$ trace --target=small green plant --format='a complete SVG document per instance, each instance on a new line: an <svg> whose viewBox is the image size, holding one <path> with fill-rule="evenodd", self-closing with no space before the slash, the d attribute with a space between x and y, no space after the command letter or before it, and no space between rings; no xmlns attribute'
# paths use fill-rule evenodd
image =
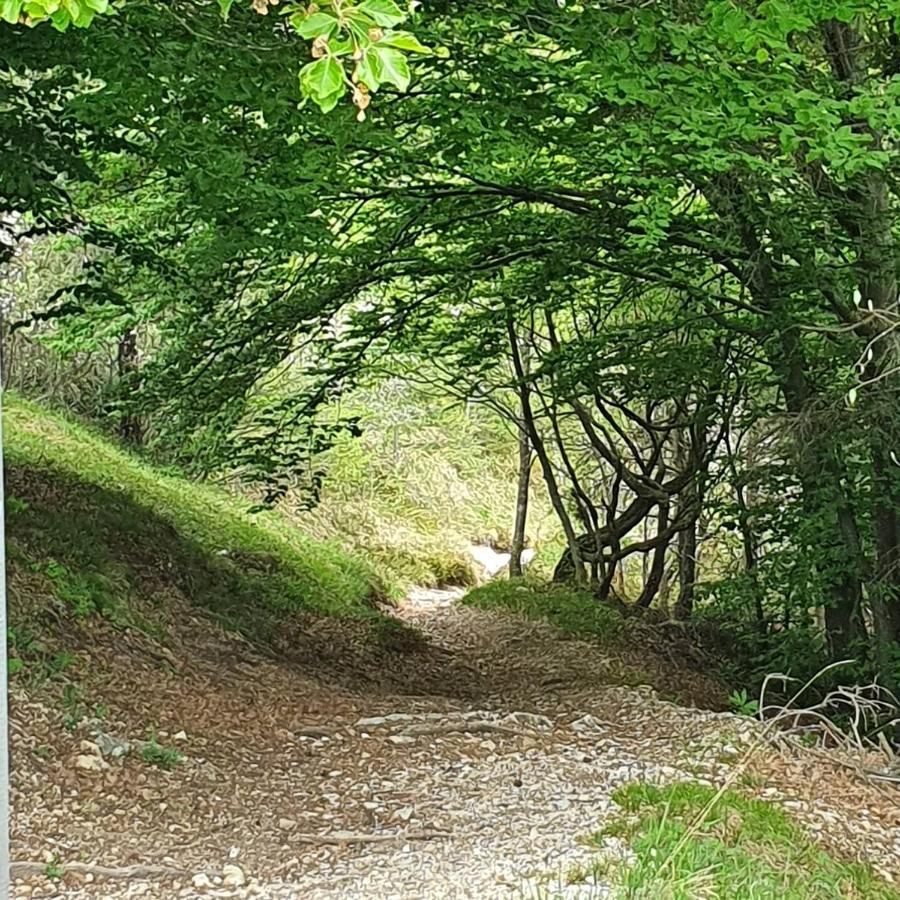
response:
<svg viewBox="0 0 900 900"><path fill-rule="evenodd" d="M27 511L30 505L27 501L11 496L7 496L5 505L6 513L9 515L15 515Z"/></svg>
<svg viewBox="0 0 900 900"><path fill-rule="evenodd" d="M165 770L171 770L183 759L183 755L177 750L173 748L168 748L159 744L155 735L151 733L150 739L141 746L140 753L145 762Z"/></svg>
<svg viewBox="0 0 900 900"><path fill-rule="evenodd" d="M74 661L74 655L67 651L59 651L54 653L29 630L21 627L7 629L7 638L10 655L8 669L10 676L21 675L27 686L35 686L66 671Z"/></svg>
<svg viewBox="0 0 900 900"><path fill-rule="evenodd" d="M759 701L751 698L745 688L731 693L728 698L731 709L736 714L753 717L757 715L759 711Z"/></svg>
<svg viewBox="0 0 900 900"><path fill-rule="evenodd" d="M46 877L53 880L58 880L63 877L64 871L60 863L59 855L54 855L53 859L45 865L43 872Z"/></svg>
<svg viewBox="0 0 900 900"><path fill-rule="evenodd" d="M53 656L49 663L49 668L55 673L60 673L69 667L74 659L74 656L70 653L66 651L60 651Z"/></svg>
<svg viewBox="0 0 900 900"><path fill-rule="evenodd" d="M88 616L101 610L102 604L99 600L93 587L86 578L73 573L67 566L54 559L49 559L44 566L44 573L53 583L56 596L73 610L75 616L80 618Z"/></svg>
<svg viewBox="0 0 900 900"><path fill-rule="evenodd" d="M87 715L87 711L83 690L76 684L68 683L63 686L61 697L62 706L65 711L63 718L63 724L67 731L74 731Z"/></svg>

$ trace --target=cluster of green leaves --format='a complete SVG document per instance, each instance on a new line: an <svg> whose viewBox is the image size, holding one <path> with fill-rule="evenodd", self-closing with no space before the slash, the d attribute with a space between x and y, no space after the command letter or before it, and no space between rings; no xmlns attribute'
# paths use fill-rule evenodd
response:
<svg viewBox="0 0 900 900"><path fill-rule="evenodd" d="M65 31L71 26L78 28L85 28L91 25L97 15L110 14L115 7L108 0L3 0L0 4L0 19L11 24L22 23L32 26L48 20L58 31Z"/></svg>
<svg viewBox="0 0 900 900"><path fill-rule="evenodd" d="M305 7L288 7L285 11L293 28L302 37L311 41L312 61L301 69L299 77L302 95L313 100L324 113L333 109L349 89L361 122L373 94L383 85L390 84L402 92L408 88L411 78L407 53L426 54L431 52L410 32L396 29L409 17L410 10L403 10L392 0L322 0L322 4L312 3ZM59 31L64 32L70 27L88 28L97 16L113 14L124 0L112 3L108 0L0 0L0 19L8 23L32 26L48 21ZM254 0L253 9L264 16L279 0ZM227 20L235 0L218 0L222 18Z"/></svg>
<svg viewBox="0 0 900 900"><path fill-rule="evenodd" d="M411 76L406 53L426 54L430 52L412 33L395 29L409 16L392 0L364 0L359 4L336 0L321 5L314 3L304 9L291 13L289 21L300 36L312 40L312 60L300 72L300 85L303 96L312 99L323 112L329 112L350 91L360 121L364 120L371 97L382 85L391 84L401 91L408 89Z"/></svg>
<svg viewBox="0 0 900 900"><path fill-rule="evenodd" d="M166 771L174 769L184 758L183 754L175 748L167 747L158 742L156 734L151 732L149 740L143 743L140 749L141 758L149 764Z"/></svg>
<svg viewBox="0 0 900 900"><path fill-rule="evenodd" d="M732 692L729 696L728 700L732 711L738 714L751 717L756 716L759 711L759 701L749 695L746 689L743 688Z"/></svg>

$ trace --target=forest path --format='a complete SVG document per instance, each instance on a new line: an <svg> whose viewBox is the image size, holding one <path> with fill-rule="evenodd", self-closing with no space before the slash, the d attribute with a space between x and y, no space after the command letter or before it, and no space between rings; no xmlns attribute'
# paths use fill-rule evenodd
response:
<svg viewBox="0 0 900 900"><path fill-rule="evenodd" d="M639 681L666 666L681 694L701 697L713 689L702 677L641 647L610 649L568 638L547 625L458 605L459 589L415 591L395 615L428 636L423 645L351 663L346 643L334 645L331 667L320 661L333 633L326 633L311 658L326 666L321 672L261 657L250 647L214 630L198 645L199 619L186 629L177 675L121 663L121 646L112 642L108 690L116 693L119 729L146 718L167 724L159 739L168 744L183 732L184 760L168 772L150 767L134 753L95 772L73 771L71 753L90 753L83 728L62 744L57 712L37 702L14 702L15 859L80 860L108 865L163 864L184 871L167 879L96 880L74 873L55 883L41 877L19 880L15 897L262 897L270 900L344 898L423 900L608 896L607 885L573 877L588 870L599 852L618 854L622 849L610 838L602 851L580 840L597 832L614 810L612 791L630 781L724 780L756 728L749 720L666 702ZM790 799L824 837L846 844L846 808L836 813L821 780L827 777L858 805L867 802L865 791L833 771L811 779L810 761L789 763L776 754L760 762L771 796ZM900 859L900 847L877 845L892 830L876 814L855 824L859 846L877 861ZM103 668L102 648L92 649L94 665Z"/></svg>
<svg viewBox="0 0 900 900"><path fill-rule="evenodd" d="M639 680L640 670L581 641L567 640L549 626L458 606L464 588L416 588L396 611L396 617L427 635L433 653L446 659L439 685L432 683L427 694L403 693L381 697L369 714L350 724L341 755L366 757L358 777L339 791L342 798L360 798L367 815L364 827L344 817L340 831L400 836L400 840L318 848L317 865L294 877L286 893L269 893L273 897L409 899L416 898L607 897L609 888L588 874L599 852L582 840L596 833L612 810L611 794L617 786L637 780L666 782L697 776L695 752L691 769L684 751L722 729L723 718L716 713L685 710L657 699L650 686L622 687L621 677ZM609 839L607 851L619 852L618 842ZM723 768L709 756L710 769Z"/></svg>

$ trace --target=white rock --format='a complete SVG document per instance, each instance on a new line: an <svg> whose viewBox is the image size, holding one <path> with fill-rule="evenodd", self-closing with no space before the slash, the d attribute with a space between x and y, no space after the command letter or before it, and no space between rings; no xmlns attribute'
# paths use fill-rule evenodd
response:
<svg viewBox="0 0 900 900"><path fill-rule="evenodd" d="M571 723L572 729L579 732L594 731L599 731L604 729L604 725L598 720L590 714L586 714Z"/></svg>
<svg viewBox="0 0 900 900"><path fill-rule="evenodd" d="M502 721L505 724L517 724L522 725L542 731L552 730L553 724L548 717L521 711L517 711L506 716Z"/></svg>
<svg viewBox="0 0 900 900"><path fill-rule="evenodd" d="M201 872L195 875L192 880L193 887L197 889L207 889L212 887L212 883L207 875Z"/></svg>
<svg viewBox="0 0 900 900"><path fill-rule="evenodd" d="M402 735L393 735L387 739L393 743L401 745L415 743L415 738L410 736Z"/></svg>
<svg viewBox="0 0 900 900"><path fill-rule="evenodd" d="M225 864L222 869L223 879L223 885L229 887L240 887L244 885L246 880L243 870L239 866L232 864Z"/></svg>
<svg viewBox="0 0 900 900"><path fill-rule="evenodd" d="M131 742L106 733L102 731L96 731L94 735L98 752L104 756L108 756L116 759L121 758L128 754L131 748Z"/></svg>
<svg viewBox="0 0 900 900"><path fill-rule="evenodd" d="M289 818L283 817L278 819L278 827L282 830L290 831L298 826L296 820Z"/></svg>
<svg viewBox="0 0 900 900"><path fill-rule="evenodd" d="M106 769L110 766L98 755L94 755L80 754L74 758L74 767L81 770L98 772Z"/></svg>
<svg viewBox="0 0 900 900"><path fill-rule="evenodd" d="M181 730L174 735L172 739L179 741L187 741L188 737L185 731Z"/></svg>

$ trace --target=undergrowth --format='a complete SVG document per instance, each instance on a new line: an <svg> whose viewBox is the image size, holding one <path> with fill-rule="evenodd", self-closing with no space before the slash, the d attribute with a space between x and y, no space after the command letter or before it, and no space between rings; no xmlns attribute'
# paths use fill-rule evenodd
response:
<svg viewBox="0 0 900 900"><path fill-rule="evenodd" d="M311 510L296 510L295 518L304 531L318 537L338 535L346 548L367 558L392 597L402 596L411 585L474 584L477 575L468 547L471 543L488 543L500 549L508 548L515 507L517 454L515 438L496 416L476 406L468 409L436 403L400 380L386 380L369 389L355 393L346 412L359 415L362 437L341 439L321 460L325 478L318 504ZM530 541L539 547L552 542L559 528L547 503L538 473L534 473L528 528Z"/></svg>
<svg viewBox="0 0 900 900"><path fill-rule="evenodd" d="M617 789L612 796L623 812L591 840L599 845L612 836L627 844L635 856L632 862L618 866L611 876L620 898L666 898L680 900L727 897L737 900L863 900L898 900L900 894L867 866L838 859L810 840L799 826L779 807L729 789L717 800L715 788L693 783L681 783L663 787L638 782Z"/></svg>

